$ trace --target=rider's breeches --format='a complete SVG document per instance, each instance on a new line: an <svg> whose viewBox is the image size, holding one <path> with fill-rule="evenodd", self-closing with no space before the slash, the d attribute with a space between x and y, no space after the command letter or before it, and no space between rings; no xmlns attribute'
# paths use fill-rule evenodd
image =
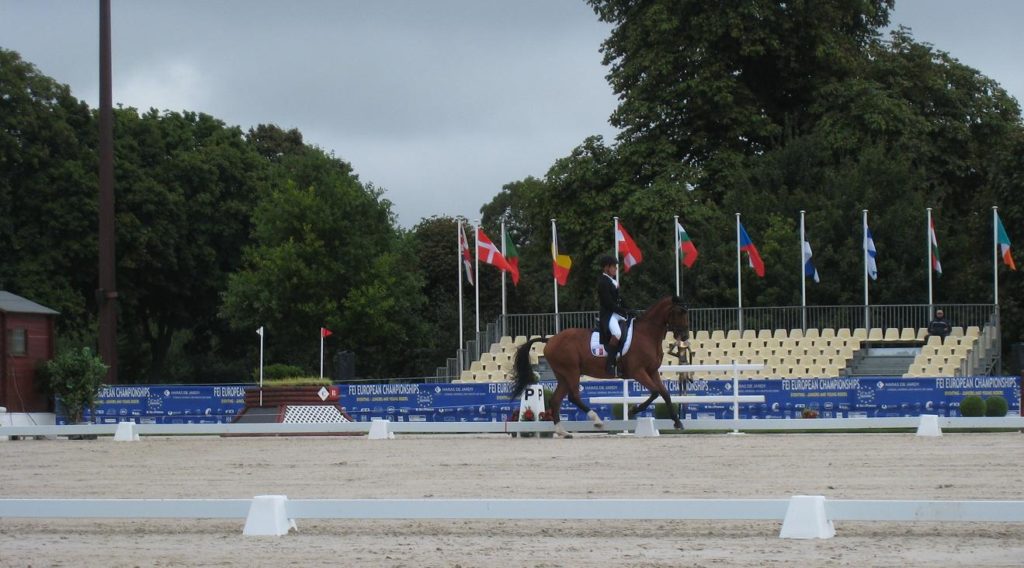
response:
<svg viewBox="0 0 1024 568"><path fill-rule="evenodd" d="M626 318L618 314L613 313L610 318L608 327L611 335L620 340L622 334L620 324L619 322L624 321Z"/></svg>

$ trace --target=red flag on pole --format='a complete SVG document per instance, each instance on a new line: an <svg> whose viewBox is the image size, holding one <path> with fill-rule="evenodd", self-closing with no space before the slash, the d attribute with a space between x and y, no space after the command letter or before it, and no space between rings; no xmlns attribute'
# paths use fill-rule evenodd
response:
<svg viewBox="0 0 1024 568"><path fill-rule="evenodd" d="M622 254L623 262L626 273L633 266L642 262L643 258L642 252L628 233L620 221L618 224L616 235L617 247L618 252Z"/></svg>
<svg viewBox="0 0 1024 568"><path fill-rule="evenodd" d="M478 253L480 261L493 266L503 271L509 271L508 263L500 251L483 232L482 228L478 228Z"/></svg>
<svg viewBox="0 0 1024 568"><path fill-rule="evenodd" d="M321 327L320 331L321 333L321 337L324 338L328 337L332 335L332 331L326 328Z"/></svg>

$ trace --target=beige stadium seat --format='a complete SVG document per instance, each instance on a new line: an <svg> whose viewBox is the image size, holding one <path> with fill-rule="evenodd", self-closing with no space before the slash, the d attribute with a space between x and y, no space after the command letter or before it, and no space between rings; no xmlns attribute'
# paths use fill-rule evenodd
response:
<svg viewBox="0 0 1024 568"><path fill-rule="evenodd" d="M499 338L499 343L503 345L512 345L514 342L514 338L510 336L501 336L500 340Z"/></svg>
<svg viewBox="0 0 1024 568"><path fill-rule="evenodd" d="M918 328L916 334L916 339L921 340L926 340L928 337L927 328Z"/></svg>
<svg viewBox="0 0 1024 568"><path fill-rule="evenodd" d="M916 340L915 330L911 328L902 328L900 332L899 339L902 341L911 341Z"/></svg>
<svg viewBox="0 0 1024 568"><path fill-rule="evenodd" d="M783 340L788 338L788 333L786 329L775 329L773 332L773 338L776 339Z"/></svg>
<svg viewBox="0 0 1024 568"><path fill-rule="evenodd" d="M755 339L757 336L757 331L750 329L745 329L741 335L741 339L748 340Z"/></svg>
<svg viewBox="0 0 1024 568"><path fill-rule="evenodd" d="M926 346L942 346L942 338L938 336L929 336L926 341Z"/></svg>
<svg viewBox="0 0 1024 568"><path fill-rule="evenodd" d="M853 337L851 330L848 328L839 328L836 333L836 337L840 339L848 339Z"/></svg>
<svg viewBox="0 0 1024 568"><path fill-rule="evenodd" d="M802 330L798 329L789 330L788 338L792 340L798 340L803 339L804 335Z"/></svg>
<svg viewBox="0 0 1024 568"><path fill-rule="evenodd" d="M950 333L950 337L961 337L965 335L963 327L959 326L953 326Z"/></svg>
<svg viewBox="0 0 1024 568"><path fill-rule="evenodd" d="M867 339L869 341L880 341L884 339L884 331L880 328L873 328L868 330Z"/></svg>
<svg viewBox="0 0 1024 568"><path fill-rule="evenodd" d="M824 339L832 339L836 337L836 330L833 328L822 328L820 333L820 337Z"/></svg>
<svg viewBox="0 0 1024 568"><path fill-rule="evenodd" d="M816 339L820 337L819 330L816 328L808 328L804 333L804 339Z"/></svg>
<svg viewBox="0 0 1024 568"><path fill-rule="evenodd" d="M768 329L761 329L757 331L757 339L767 340L772 338L772 330Z"/></svg>
<svg viewBox="0 0 1024 568"><path fill-rule="evenodd" d="M710 340L717 342L723 341L726 339L725 332L721 330L715 330L711 332Z"/></svg>
<svg viewBox="0 0 1024 568"><path fill-rule="evenodd" d="M977 326L968 326L965 331L965 336L971 338L975 338L980 337L980 328Z"/></svg>
<svg viewBox="0 0 1024 568"><path fill-rule="evenodd" d="M708 341L712 338L707 330L698 330L694 337L698 341Z"/></svg>
<svg viewBox="0 0 1024 568"><path fill-rule="evenodd" d="M735 329L730 329L727 333L725 337L726 340L732 340L734 341L740 339L740 331Z"/></svg>
<svg viewBox="0 0 1024 568"><path fill-rule="evenodd" d="M883 337L884 341L898 341L900 338L900 331L896 328L886 328Z"/></svg>
<svg viewBox="0 0 1024 568"><path fill-rule="evenodd" d="M462 370L460 373L460 380L464 382L471 382L473 379L473 371L469 370Z"/></svg>
<svg viewBox="0 0 1024 568"><path fill-rule="evenodd" d="M864 340L868 339L869 334L867 329L863 328L856 328L852 330L851 337L855 339Z"/></svg>
<svg viewBox="0 0 1024 568"><path fill-rule="evenodd" d="M514 340L514 344L518 346L520 346L526 343L528 339L526 336L516 336Z"/></svg>

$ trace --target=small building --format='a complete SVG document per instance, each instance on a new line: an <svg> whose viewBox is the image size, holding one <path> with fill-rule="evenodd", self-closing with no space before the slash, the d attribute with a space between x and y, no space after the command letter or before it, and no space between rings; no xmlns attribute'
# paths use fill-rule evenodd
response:
<svg viewBox="0 0 1024 568"><path fill-rule="evenodd" d="M9 292L0 290L0 344L3 348L3 356L0 360L0 407L5 407L10 413L25 413L52 412L53 403L41 381L37 381L37 373L40 365L54 357L54 334L56 311Z"/></svg>

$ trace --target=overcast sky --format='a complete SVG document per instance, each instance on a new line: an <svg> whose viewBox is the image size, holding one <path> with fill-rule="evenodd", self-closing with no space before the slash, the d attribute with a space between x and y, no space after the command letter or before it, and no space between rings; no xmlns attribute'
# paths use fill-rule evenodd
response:
<svg viewBox="0 0 1024 568"><path fill-rule="evenodd" d="M609 30L582 0L341 0L330 1L182 0L113 0L113 101L142 109L200 110L244 129L263 122L301 130L306 140L351 163L362 180L384 188L402 225L409 228L430 215L463 215L473 220L504 184L532 175L538 177L589 135L615 136L607 120L617 102L606 82L599 47ZM933 44L1001 83L1017 100L1024 100L1024 42L1020 38L1024 0L898 0L892 23L910 26L916 38ZM0 0L0 47L15 50L44 73L71 86L73 94L95 107L98 100L98 1Z"/></svg>

